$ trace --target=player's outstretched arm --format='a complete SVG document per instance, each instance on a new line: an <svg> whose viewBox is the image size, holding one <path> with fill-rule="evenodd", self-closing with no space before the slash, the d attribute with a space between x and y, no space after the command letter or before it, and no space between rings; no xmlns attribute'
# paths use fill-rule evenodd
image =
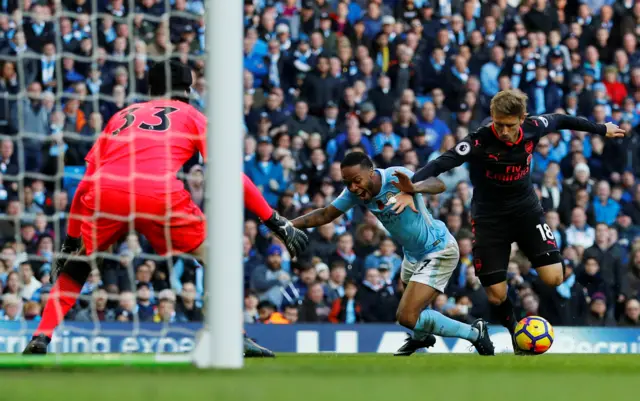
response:
<svg viewBox="0 0 640 401"><path fill-rule="evenodd" d="M266 221L272 217L273 210L264 198L260 191L251 180L251 179L243 173L243 181L244 197L245 207L263 221Z"/></svg>
<svg viewBox="0 0 640 401"><path fill-rule="evenodd" d="M333 221L343 214L343 212L332 205L330 205L324 208L317 209L307 214L297 218L291 221L294 227L301 229L314 227L318 227L329 223Z"/></svg>
<svg viewBox="0 0 640 401"><path fill-rule="evenodd" d="M307 235L302 231L293 227L290 221L282 217L270 207L256 186L244 173L243 176L243 182L245 206L253 213L257 215L270 230L284 243L292 257L299 255L306 249L309 241Z"/></svg>
<svg viewBox="0 0 640 401"><path fill-rule="evenodd" d="M616 124L611 123L601 124L595 123L583 117L578 117L556 113L534 117L534 119L539 120L543 129L543 135L560 130L571 130L587 132L601 135L612 138L624 136L626 132L618 127Z"/></svg>
<svg viewBox="0 0 640 401"><path fill-rule="evenodd" d="M430 177L422 181L414 182L405 174L399 171L397 171L392 175L399 179L397 182L393 181L392 184L402 192L409 194L420 193L436 194L444 192L446 189L444 182L436 177Z"/></svg>
<svg viewBox="0 0 640 401"><path fill-rule="evenodd" d="M459 143L452 149L449 150L417 171L413 176L411 180L414 183L423 181L430 177L436 177L442 173L443 173L461 165L467 161L471 154L472 149L471 138L468 136Z"/></svg>

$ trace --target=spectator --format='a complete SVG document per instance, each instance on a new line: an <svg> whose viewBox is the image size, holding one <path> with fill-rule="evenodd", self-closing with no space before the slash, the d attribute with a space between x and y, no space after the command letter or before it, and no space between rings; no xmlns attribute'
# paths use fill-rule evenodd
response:
<svg viewBox="0 0 640 401"><path fill-rule="evenodd" d="M607 295L608 286L602 277L601 267L597 259L593 257L584 258L583 267L577 272L577 279L580 284L584 286L590 296L597 293L602 294L605 298L605 302L613 297ZM610 303L608 306L612 306Z"/></svg>
<svg viewBox="0 0 640 401"><path fill-rule="evenodd" d="M268 300L278 306L282 304L285 285L289 284L291 280L289 274L282 269L282 251L278 245L271 245L267 250L266 266L261 266L255 269L251 277L251 288L257 292L260 300Z"/></svg>
<svg viewBox="0 0 640 401"><path fill-rule="evenodd" d="M329 262L331 265L335 261L341 260L345 263L348 277L357 280L361 279L363 275L363 262L356 255L353 249L354 244L353 237L350 233L344 233L337 238L337 250L329 258Z"/></svg>
<svg viewBox="0 0 640 401"><path fill-rule="evenodd" d="M377 112L378 116L392 118L394 110L393 106L397 97L395 93L392 90L390 77L381 74L377 79L377 86L369 90L369 99L373 104Z"/></svg>
<svg viewBox="0 0 640 401"><path fill-rule="evenodd" d="M586 224L586 214L584 209L580 207L573 208L571 215L571 225L566 229L567 244L573 246L579 246L586 249L592 246L595 240L595 230Z"/></svg>
<svg viewBox="0 0 640 401"><path fill-rule="evenodd" d="M620 206L618 202L611 198L611 191L609 183L603 180L599 182L596 188L597 196L593 203L596 221L600 223L601 222L610 225L614 223L617 215L620 210Z"/></svg>
<svg viewBox="0 0 640 401"><path fill-rule="evenodd" d="M177 318L179 321L200 322L204 320L202 309L197 306L196 299L197 294L195 285L191 281L183 284L179 299L177 305Z"/></svg>
<svg viewBox="0 0 640 401"><path fill-rule="evenodd" d="M585 250L584 255L584 259L595 258L601 268L600 275L605 282L607 286L605 293L608 297L608 304L612 306L615 302L620 303L624 301L623 286L622 281L624 278L625 269L622 263L622 251L618 245L610 243L610 238L609 227L603 223L596 224L595 235L595 242L593 246Z"/></svg>
<svg viewBox="0 0 640 401"><path fill-rule="evenodd" d="M264 300L259 303L257 308L259 316L259 322L266 324L287 324L290 322L279 312L277 312L277 306L268 300Z"/></svg>
<svg viewBox="0 0 640 401"><path fill-rule="evenodd" d="M615 321L611 317L607 310L606 298L604 294L600 293L596 293L591 296L590 313L587 318L587 326L594 327L606 327L615 326Z"/></svg>
<svg viewBox="0 0 640 401"><path fill-rule="evenodd" d="M311 234L311 239L308 253L318 257L324 261L328 261L331 254L332 254L336 251L335 238L335 227L333 223L329 223L329 224L319 227Z"/></svg>
<svg viewBox="0 0 640 401"><path fill-rule="evenodd" d="M42 285L34 276L31 264L27 262L20 263L19 269L20 277L23 284L20 294L21 298L26 299L31 299L34 292L38 290Z"/></svg>
<svg viewBox="0 0 640 401"><path fill-rule="evenodd" d="M155 309L153 304L151 303L152 293L148 283L141 282L137 284L137 296L138 316L141 322L145 322L152 321L155 313Z"/></svg>
<svg viewBox="0 0 640 401"><path fill-rule="evenodd" d="M328 318L331 323L343 323L350 324L359 323L362 321L361 312L361 307L357 299L357 293L358 289L357 285L354 281L350 280L344 284L344 295L341 297L334 300L332 304L331 311Z"/></svg>
<svg viewBox="0 0 640 401"><path fill-rule="evenodd" d="M468 305L471 305L468 314L477 318L489 318L490 313L486 296L479 279L475 274L475 269L471 268L466 268L465 286L459 294L467 298L469 301Z"/></svg>
<svg viewBox="0 0 640 401"><path fill-rule="evenodd" d="M153 322L158 323L167 323L184 322L183 317L177 316L175 309L175 298L161 298L158 304L157 308L156 313L153 317Z"/></svg>
<svg viewBox="0 0 640 401"><path fill-rule="evenodd" d="M245 293L244 300L244 323L257 323L259 318L258 309L259 302L260 302L256 293L251 291Z"/></svg>
<svg viewBox="0 0 640 401"><path fill-rule="evenodd" d="M6 277L6 280L4 286L4 290L3 294L10 294L14 295L19 298L21 298L20 294L22 289L22 283L20 279L19 275L17 271L9 271Z"/></svg>
<svg viewBox="0 0 640 401"><path fill-rule="evenodd" d="M399 149L401 137L393 132L393 126L391 118L385 117L379 118L379 123L380 127L379 132L374 138L373 143L374 147L375 155L382 153L384 145L390 144L394 152L395 152Z"/></svg>
<svg viewBox="0 0 640 401"><path fill-rule="evenodd" d="M21 317L22 305L22 300L18 297L10 293L6 293L2 298L2 309L0 314L3 321L20 321Z"/></svg>
<svg viewBox="0 0 640 401"><path fill-rule="evenodd" d="M134 293L130 291L122 291L119 295L119 307L115 310L116 320L122 322L132 322L139 321L138 310L136 303L136 298Z"/></svg>
<svg viewBox="0 0 640 401"><path fill-rule="evenodd" d="M378 268L383 264L389 265L391 277L395 277L400 271L402 262L402 258L395 252L397 248L391 237L388 237L381 240L379 249L365 258L364 263L364 269Z"/></svg>
<svg viewBox="0 0 640 401"><path fill-rule="evenodd" d="M317 59L317 63L315 71L306 76L300 94L301 98L306 100L312 115L321 116L325 105L331 101L336 102L339 97L339 89L338 80L329 74L329 60L326 56L321 54Z"/></svg>
<svg viewBox="0 0 640 401"><path fill-rule="evenodd" d="M300 262L297 271L297 279L287 286L284 292L284 297L283 306L292 304L295 305L300 305L313 284L317 281L317 271L310 263L304 262Z"/></svg>
<svg viewBox="0 0 640 401"><path fill-rule="evenodd" d="M294 135L309 135L313 133L321 132L321 128L316 118L308 115L309 109L308 104L303 101L296 101L295 112L288 120L287 125L288 132Z"/></svg>
<svg viewBox="0 0 640 401"><path fill-rule="evenodd" d="M245 171L248 177L263 191L265 198L273 208L276 206L279 193L285 189L286 183L284 179L283 170L281 165L272 160L272 156L273 146L270 137L259 137L256 159L245 163Z"/></svg>
<svg viewBox="0 0 640 401"><path fill-rule="evenodd" d="M640 302L636 299L629 299L625 305L624 313L619 322L618 321L618 326L625 327L640 327Z"/></svg>
<svg viewBox="0 0 640 401"><path fill-rule="evenodd" d="M391 81L391 86L394 88L396 96L400 96L405 89L410 89L415 92L420 89L421 81L420 73L417 67L412 62L414 55L414 51L410 48L404 45L402 45L397 48L398 58L397 62L391 62L387 73Z"/></svg>
<svg viewBox="0 0 640 401"><path fill-rule="evenodd" d="M500 46L494 46L491 50L491 61L483 65L481 69L480 76L482 91L485 96L492 97L499 92L498 82L498 78L504 66L504 61L505 57L503 48Z"/></svg>
<svg viewBox="0 0 640 401"><path fill-rule="evenodd" d="M93 322L95 321L106 322L116 321L116 314L114 310L108 307L108 294L105 288L101 288L94 292L91 299L91 304L77 313L75 317L75 321L82 322Z"/></svg>
<svg viewBox="0 0 640 401"><path fill-rule="evenodd" d="M432 149L440 147L440 144L445 135L452 133L443 121L436 117L436 110L434 104L430 102L425 102L422 108L421 115L422 120L419 120L418 125L419 130L423 132L426 138L426 142Z"/></svg>
<svg viewBox="0 0 640 401"><path fill-rule="evenodd" d="M317 282L310 284L304 300L301 305L300 310L300 322L313 323L323 323L329 321L329 314L331 309L325 300L322 284Z"/></svg>
<svg viewBox="0 0 640 401"><path fill-rule="evenodd" d="M39 303L31 301L28 301L24 306L22 315L26 321L40 321L41 317L42 309Z"/></svg>
<svg viewBox="0 0 640 401"><path fill-rule="evenodd" d="M38 139L37 136L48 131L48 119L45 111L41 104L40 100L42 88L39 82L32 82L28 88L28 96L13 106L11 113L10 125L13 132L27 133L32 135L21 140L24 146L25 168L28 171L38 171L42 165L41 147L43 142L42 138Z"/></svg>
<svg viewBox="0 0 640 401"><path fill-rule="evenodd" d="M284 309L283 315L285 320L286 319L289 323L290 324L294 324L298 322L299 320L299 309L297 305L287 305Z"/></svg>
<svg viewBox="0 0 640 401"><path fill-rule="evenodd" d="M395 321L395 312L398 302L392 288L387 285L382 279L378 269L367 269L362 287L358 288L358 301L361 306L362 320L365 322L391 322Z"/></svg>

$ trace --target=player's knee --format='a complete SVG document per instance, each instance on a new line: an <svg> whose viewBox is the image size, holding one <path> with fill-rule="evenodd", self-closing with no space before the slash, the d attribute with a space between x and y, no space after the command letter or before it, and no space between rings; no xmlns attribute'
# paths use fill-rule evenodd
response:
<svg viewBox="0 0 640 401"><path fill-rule="evenodd" d="M488 299L489 303L493 304L494 305L499 305L503 303L506 299L507 297L507 293L506 291L492 290L491 288L487 288L486 294L487 294Z"/></svg>
<svg viewBox="0 0 640 401"><path fill-rule="evenodd" d="M410 329L414 329L418 320L420 315L420 311L415 311L408 308L399 308L396 313L396 319L400 325L406 328Z"/></svg>
<svg viewBox="0 0 640 401"><path fill-rule="evenodd" d="M546 285L555 287L561 285L564 280L562 270L562 266L558 264L558 266L548 271L544 274L540 274L542 280Z"/></svg>
<svg viewBox="0 0 640 401"><path fill-rule="evenodd" d="M553 252L545 253L531 260L533 266L536 270L539 276L544 283L550 286L559 286L564 280L563 267L560 251L555 251Z"/></svg>

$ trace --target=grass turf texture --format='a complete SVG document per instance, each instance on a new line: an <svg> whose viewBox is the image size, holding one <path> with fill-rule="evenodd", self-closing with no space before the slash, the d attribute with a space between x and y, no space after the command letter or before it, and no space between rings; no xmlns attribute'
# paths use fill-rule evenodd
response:
<svg viewBox="0 0 640 401"><path fill-rule="evenodd" d="M421 399L452 401L460 400L487 401L505 400L514 401L581 400L638 400L640 396L637 384L640 376L640 355L547 355L532 357L516 357L508 354L485 358L474 355L418 354L408 358L371 354L357 355L315 354L311 355L280 355L275 359L253 359L245 361L245 369L238 371L208 371L196 369L187 364L155 364L152 356L113 355L109 356L75 355L35 357L28 368L24 363L24 357L17 355L0 356L3 400L88 401L127 400L174 401L200 400L221 401L290 401L359 401ZM123 367L124 362L135 366ZM54 366L57 360L63 366Z"/></svg>

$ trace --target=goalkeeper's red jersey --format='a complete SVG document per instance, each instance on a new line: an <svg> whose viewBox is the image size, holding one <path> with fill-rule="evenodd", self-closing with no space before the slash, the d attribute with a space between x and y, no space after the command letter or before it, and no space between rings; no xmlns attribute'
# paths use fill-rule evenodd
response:
<svg viewBox="0 0 640 401"><path fill-rule="evenodd" d="M110 119L99 138L85 159L88 163L87 178L95 184L96 191L105 188L117 189L132 193L143 193L149 196L163 196L184 190L184 185L177 177L177 172L198 150L206 161L206 117L191 105L177 100L154 100L132 105L119 112Z"/></svg>

